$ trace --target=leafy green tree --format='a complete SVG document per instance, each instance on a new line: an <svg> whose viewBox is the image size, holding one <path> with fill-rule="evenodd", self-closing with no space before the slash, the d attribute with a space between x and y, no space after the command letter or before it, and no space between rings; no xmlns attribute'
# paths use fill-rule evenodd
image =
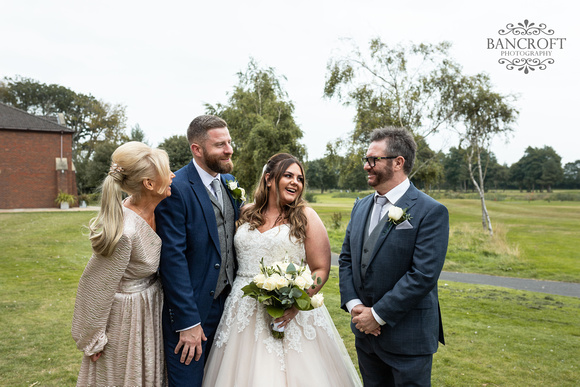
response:
<svg viewBox="0 0 580 387"><path fill-rule="evenodd" d="M417 160L411 176L429 187L442 177L442 166L438 164L437 152L431 150L426 140L428 136L451 122L453 114L453 103L452 92L455 82L460 73L460 67L449 59L450 43L444 42L437 44L417 44L389 46L378 38L370 40L368 51L364 53L356 46L348 47L345 55L338 55L329 61L324 93L325 98L335 98L346 105L356 108L355 127L349 138L353 145L347 157L353 159L365 152L369 142L370 133L373 129L388 126L405 127L414 133L418 145ZM354 166L349 164L349 170Z"/></svg>
<svg viewBox="0 0 580 387"><path fill-rule="evenodd" d="M489 182L493 185L494 189L506 189L509 184L509 176L510 172L509 168L506 163L502 165L497 162L497 160L493 154L490 154L493 158L488 169L488 178Z"/></svg>
<svg viewBox="0 0 580 387"><path fill-rule="evenodd" d="M168 154L170 162L170 167L172 171L176 171L185 166L192 160L192 155L186 135L175 135L165 139L159 144L159 148L164 149Z"/></svg>
<svg viewBox="0 0 580 387"><path fill-rule="evenodd" d="M511 104L512 96L505 96L494 91L489 76L480 73L474 76L463 76L456 80L456 84L452 87L453 93L453 118L463 130L459 132L462 143L466 145L467 164L470 178L480 197L482 212L482 226L493 236L493 229L485 201L485 181L490 158L483 157L488 151L491 141L495 136L512 132L511 124L516 120L518 112Z"/></svg>
<svg viewBox="0 0 580 387"><path fill-rule="evenodd" d="M544 162L542 165L542 172L539 183L544 187L545 187L548 192L552 192L552 187L563 180L563 169L561 163L561 158L555 151L552 147L546 146L540 150Z"/></svg>
<svg viewBox="0 0 580 387"><path fill-rule="evenodd" d="M525 170L524 163L521 159L517 162L512 164L509 168L509 177L511 184L515 186L522 192L525 187L524 181L525 179L525 175L526 171Z"/></svg>
<svg viewBox="0 0 580 387"><path fill-rule="evenodd" d="M130 141L136 141L144 143L148 145L150 145L146 139L145 133L141 128L139 124L137 122L131 129L130 137Z"/></svg>
<svg viewBox="0 0 580 387"><path fill-rule="evenodd" d="M452 147L446 155L443 162L445 181L448 189L456 190L459 189L465 192L470 184L469 180L470 180L466 162L466 153L464 149L460 147Z"/></svg>
<svg viewBox="0 0 580 387"><path fill-rule="evenodd" d="M540 192L544 189L551 193L552 186L563 180L564 176L564 171L561 165L561 158L552 147L546 146L541 148L528 147L525 151L524 156L517 162L517 166L513 167L519 174L512 173L512 177L518 181L520 186L524 187L528 192L532 192L539 188Z"/></svg>
<svg viewBox="0 0 580 387"><path fill-rule="evenodd" d="M367 174L363 167L361 160L367 150L362 148L357 149L350 141L342 139L337 139L332 142L327 143L327 151L325 157L327 164L329 168L337 170L339 175L338 182L339 188L351 191L356 191L368 189L367 178Z"/></svg>
<svg viewBox="0 0 580 387"><path fill-rule="evenodd" d="M563 169L563 183L565 188L576 189L580 188L580 160L573 161L575 162L566 163Z"/></svg>
<svg viewBox="0 0 580 387"><path fill-rule="evenodd" d="M17 76L14 78L5 77L0 84L0 101L25 111L31 114L44 116L59 113L68 113L74 106L78 95L70 89L56 84L46 85L32 79Z"/></svg>
<svg viewBox="0 0 580 387"><path fill-rule="evenodd" d="M303 137L303 133L294 120L294 106L281 84L280 79L273 68L261 68L252 58L245 72L238 73L238 84L231 95L227 104L218 104L214 106L206 104L206 110L208 114L214 114L226 120L232 139L234 153L232 158L235 166L234 172L241 185L249 188L256 184L261 174L263 166L272 155L281 152L287 152L302 160L306 153L304 146L298 142Z"/></svg>
<svg viewBox="0 0 580 387"><path fill-rule="evenodd" d="M416 159L422 161L423 165L419 164L415 165L411 175L416 185L423 188L427 192L438 182L442 180L444 176L444 171L442 161L442 156L438 153L433 151L427 144L425 140L422 136L415 136L417 144L417 154Z"/></svg>
<svg viewBox="0 0 580 387"><path fill-rule="evenodd" d="M450 101L441 99L442 92L452 84L452 79L459 71L459 67L448 58L451 44L447 42L436 44L411 44L407 46L398 45L391 47L376 37L369 42L368 53L362 53L358 47L348 47L347 54L332 58L327 66L328 70L324 91L325 97L330 98L334 97L345 104L355 106L357 113L354 137L359 138L364 144L368 143L368 135L375 128L387 126L405 127L425 137L437 130L451 118Z"/></svg>
<svg viewBox="0 0 580 387"><path fill-rule="evenodd" d="M92 156L90 159L82 160L77 168L77 185L79 186L79 191L84 193L93 192L99 187L109 171L111 163L111 158L112 154L117 148L121 144L113 142L106 141L100 143L96 146ZM78 173L82 171L84 173Z"/></svg>
<svg viewBox="0 0 580 387"><path fill-rule="evenodd" d="M320 189L321 193L324 193L327 189L336 188L338 183L339 173L337 169L332 168L324 157L320 159L313 160L305 163L306 175L306 179L309 187Z"/></svg>

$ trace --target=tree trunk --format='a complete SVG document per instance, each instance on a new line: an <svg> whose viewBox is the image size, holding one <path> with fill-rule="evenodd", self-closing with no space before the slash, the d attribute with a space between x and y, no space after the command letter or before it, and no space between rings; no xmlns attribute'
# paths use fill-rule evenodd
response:
<svg viewBox="0 0 580 387"><path fill-rule="evenodd" d="M474 171L473 173L472 159L474 151L473 146L467 156L468 160L469 170L469 174L472 182L480 197L482 209L482 225L483 229L488 231L490 236L493 236L493 231L490 218L487 209L485 201L484 179L483 177L481 165L480 151L478 147L477 153L478 181L475 178Z"/></svg>

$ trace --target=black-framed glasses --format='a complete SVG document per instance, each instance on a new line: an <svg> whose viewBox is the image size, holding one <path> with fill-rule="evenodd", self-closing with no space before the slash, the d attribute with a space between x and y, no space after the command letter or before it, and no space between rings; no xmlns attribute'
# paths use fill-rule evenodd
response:
<svg viewBox="0 0 580 387"><path fill-rule="evenodd" d="M383 156L379 157L362 157L363 168L367 162L371 168L375 167L377 159L378 160L382 160L382 159L386 160L390 159L394 159L400 156Z"/></svg>

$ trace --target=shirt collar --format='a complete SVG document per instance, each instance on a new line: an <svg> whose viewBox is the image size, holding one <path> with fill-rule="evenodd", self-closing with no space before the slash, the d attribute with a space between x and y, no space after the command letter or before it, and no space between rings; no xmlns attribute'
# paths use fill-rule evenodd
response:
<svg viewBox="0 0 580 387"><path fill-rule="evenodd" d="M215 177L211 175L203 169L197 164L195 159L193 159L193 162L196 169L202 181L202 182L208 189L212 190L210 185L213 180L217 178L221 180L221 175L218 173Z"/></svg>
<svg viewBox="0 0 580 387"><path fill-rule="evenodd" d="M404 195L409 188L410 186L410 182L408 178L405 179L405 180L385 194L386 195L380 195L375 190L375 198L378 196L383 196L387 198L389 202L389 203L394 204Z"/></svg>

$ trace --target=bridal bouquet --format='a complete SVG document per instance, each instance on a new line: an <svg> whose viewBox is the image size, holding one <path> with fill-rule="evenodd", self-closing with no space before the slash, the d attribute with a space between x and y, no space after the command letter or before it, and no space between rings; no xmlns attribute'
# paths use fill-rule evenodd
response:
<svg viewBox="0 0 580 387"><path fill-rule="evenodd" d="M323 297L321 293L310 297L306 291L310 288L314 288L321 283L321 278L311 273L307 265L302 264L298 266L288 261L287 256L284 261L277 262L270 266L265 266L262 258L260 266L260 273L256 275L250 283L241 289L245 295L254 298L265 305L268 313L274 319L281 317L285 310L295 306L298 310L307 311L322 306L323 302ZM280 339L284 337L284 329L273 323L272 326L272 332L273 336Z"/></svg>

